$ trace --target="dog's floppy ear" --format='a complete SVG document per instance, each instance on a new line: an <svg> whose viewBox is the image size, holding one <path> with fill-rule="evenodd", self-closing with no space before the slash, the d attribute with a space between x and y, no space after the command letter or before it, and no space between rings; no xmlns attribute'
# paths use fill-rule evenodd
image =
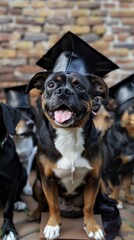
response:
<svg viewBox="0 0 134 240"><path fill-rule="evenodd" d="M0 105L2 112L3 120L6 128L9 134L13 135L17 132L15 130L16 126L18 123L20 119L20 115L21 115L20 111L15 108L10 106L10 105L4 103L0 103Z"/></svg>
<svg viewBox="0 0 134 240"><path fill-rule="evenodd" d="M50 72L46 71L47 72L43 71L45 72L40 72L34 75L34 76L30 81L26 89L25 93L30 93L28 92L34 88L38 89L38 91L39 89L42 94L44 90L44 83L47 77L49 76Z"/></svg>
<svg viewBox="0 0 134 240"><path fill-rule="evenodd" d="M94 97L99 97L103 98L103 100L107 101L108 99L108 87L104 80L101 78L95 75L86 75L91 83L94 89Z"/></svg>

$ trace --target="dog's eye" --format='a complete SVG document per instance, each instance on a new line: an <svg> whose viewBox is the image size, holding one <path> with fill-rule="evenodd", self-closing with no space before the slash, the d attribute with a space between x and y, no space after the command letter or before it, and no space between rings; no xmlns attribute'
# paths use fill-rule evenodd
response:
<svg viewBox="0 0 134 240"><path fill-rule="evenodd" d="M80 91L85 91L85 87L83 85L79 84L80 85L77 85L76 89Z"/></svg>
<svg viewBox="0 0 134 240"><path fill-rule="evenodd" d="M49 82L47 86L49 88L54 88L55 87L55 83L53 82Z"/></svg>

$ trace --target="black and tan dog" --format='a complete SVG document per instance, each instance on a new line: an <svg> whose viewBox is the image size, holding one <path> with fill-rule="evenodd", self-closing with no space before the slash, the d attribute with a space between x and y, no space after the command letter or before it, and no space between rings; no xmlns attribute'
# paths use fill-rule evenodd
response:
<svg viewBox="0 0 134 240"><path fill-rule="evenodd" d="M100 54L91 48L74 34L68 32L37 64L52 71L43 72L36 74L30 82L26 92L28 92L33 88L38 88L41 92L41 100L43 116L44 119L41 130L37 161L44 197L43 201L48 203L49 207L49 219L44 230L45 239L55 239L59 237L60 231L60 215L63 205L65 205L72 210L72 208L80 207L83 208L84 220L84 228L87 234L91 238L100 240L104 239L104 235L102 229L95 221L93 211L96 198L100 185L100 174L103 160L102 151L92 119L92 101L94 97L99 96L103 98L107 98L107 87L102 78L88 73L94 72L99 73L102 69L101 76L107 73L112 68L116 70L117 66ZM39 218L42 210L40 205L31 216L31 220ZM87 62L90 57L93 61ZM103 68L100 66L103 61ZM79 205L76 199L79 198ZM108 68L106 67L110 64Z"/></svg>
<svg viewBox="0 0 134 240"><path fill-rule="evenodd" d="M27 181L25 186L22 192L26 195L32 195L32 187L29 181L29 179L32 168L37 150L36 131L36 114L37 116L35 109L31 106L30 101L30 96L25 94L25 90L27 85L19 85L17 86L13 86L4 88L6 103L20 111L20 120L16 127L16 133L13 137L14 143L15 143L16 151L19 157L20 161L22 165L26 170L27 174Z"/></svg>
<svg viewBox="0 0 134 240"><path fill-rule="evenodd" d="M113 98L116 103L115 117L115 121L111 128L106 132L103 138L104 153L105 159L105 163L103 167L103 175L105 183L110 183L110 187L112 191L110 196L115 199L119 202L118 207L121 208L123 207L123 203L119 200L120 194L120 190L123 185L125 199L129 204L134 204L134 196L132 195L131 186L133 174L134 164L134 150L133 152L134 146L134 73L128 77L121 81L121 82L110 88L110 94Z"/></svg>
<svg viewBox="0 0 134 240"><path fill-rule="evenodd" d="M15 239L13 240L17 239L17 233L15 227L13 223L13 214L14 206L17 210L21 210L26 208L26 204L20 200L20 195L24 186L26 182L27 176L25 170L23 169L18 156L16 152L15 146L13 141L9 134L14 135L16 126L20 119L20 114L17 110L6 104L2 103L0 103L0 202L3 206L4 204L3 223L1 229L1 233L4 240L8 239L10 240Z"/></svg>

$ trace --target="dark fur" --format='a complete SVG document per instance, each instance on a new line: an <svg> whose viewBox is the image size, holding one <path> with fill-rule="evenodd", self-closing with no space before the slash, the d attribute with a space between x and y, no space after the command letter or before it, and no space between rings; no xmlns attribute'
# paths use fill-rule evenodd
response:
<svg viewBox="0 0 134 240"><path fill-rule="evenodd" d="M2 232L2 236L7 235L11 230L16 236L17 234L15 227L13 223L13 214L14 204L15 202L20 200L20 195L25 184L26 180L26 173L22 167L15 149L15 146L13 141L9 134L14 135L15 133L15 128L20 118L20 114L17 110L6 104L2 103L0 103L0 145L1 143L0 150L0 203L5 205L4 208L3 218L4 220L1 228Z"/></svg>
<svg viewBox="0 0 134 240"><path fill-rule="evenodd" d="M103 138L103 141L105 161L103 172L103 176L104 182L108 183L108 181L110 181L112 188L112 192L111 197L115 198L117 201L119 198L119 193L121 185L121 183L123 183L125 192L125 200L130 203L134 203L134 198L131 193L131 185L133 173L134 165L134 151L133 153L134 145L134 100L130 100L122 105L121 107L116 110L116 113L115 122L110 129L108 129ZM130 120L131 117L131 122Z"/></svg>
<svg viewBox="0 0 134 240"><path fill-rule="evenodd" d="M38 186L36 189L37 197L40 203L38 208L29 216L30 220L34 220L39 218L43 209L41 200L43 195L39 187L42 187L48 203L50 216L48 223L48 225L53 226L60 224L60 211L58 203L58 196L65 201L73 206L73 202L78 196L82 196L82 201L79 206L83 208L84 218L84 224L86 227L88 235L90 231L96 232L100 228L96 223L93 216L93 209L96 197L100 184L100 173L103 160L103 156L100 142L99 141L97 133L92 120L92 99L97 96L107 99L107 87L104 81L100 77L86 75L85 76L75 73L66 73L62 72L58 73L52 73L44 72L36 74L30 82L28 87L27 92L35 87L41 91L41 103L44 121L40 132L40 136L37 162L41 181L41 185L37 180ZM53 169L57 169L58 160L62 157L55 145L55 141L57 137L57 129L76 129L81 127L84 145L84 149L81 154L81 157L87 161L93 169L88 170L82 181L71 194L67 195L67 189L61 184L62 178L56 176ZM54 112L59 109L72 111L73 113L72 117L64 123L59 124L55 121ZM76 178L78 179L80 175Z"/></svg>

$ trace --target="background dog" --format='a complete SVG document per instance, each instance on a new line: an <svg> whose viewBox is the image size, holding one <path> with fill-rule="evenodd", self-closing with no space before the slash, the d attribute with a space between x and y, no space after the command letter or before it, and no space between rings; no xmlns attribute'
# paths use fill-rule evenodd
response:
<svg viewBox="0 0 134 240"><path fill-rule="evenodd" d="M2 103L0 103L0 203L5 206L4 209L3 219L4 219L1 229L2 236L4 240L9 239L9 240L13 239L17 239L17 233L15 227L13 223L13 209L22 210L26 208L26 204L20 200L20 195L24 186L26 182L27 176L25 170L22 166L20 162L19 158L16 152L14 143L10 135L14 135L16 126L20 119L20 114L17 110L6 104Z"/></svg>
<svg viewBox="0 0 134 240"><path fill-rule="evenodd" d="M121 201L119 201L119 195L121 187L122 184L123 186L125 195L125 199L128 203L133 204L134 202L134 197L132 196L131 187L134 165L134 156L133 152L134 144L134 101L133 99L128 101L119 107L117 112L116 115L115 122L110 129L107 130L103 138L103 141L105 161L103 172L104 182L108 185L109 185L112 192L110 196L115 199L119 202L118 207L122 209L123 205ZM110 185L107 183L110 182Z"/></svg>
<svg viewBox="0 0 134 240"><path fill-rule="evenodd" d="M14 143L15 141L16 150L19 156L20 161L26 170L27 174L27 180L26 184L23 189L23 193L26 195L32 195L33 193L32 186L30 185L29 178L33 164L37 151L36 129L35 124L31 117L29 117L29 113L28 115L29 109L26 113L26 110L22 110L21 108L21 115L20 120L16 127L16 133L13 137Z"/></svg>
<svg viewBox="0 0 134 240"><path fill-rule="evenodd" d="M123 203L119 199L119 195L121 186L123 184L125 201L131 204L134 204L134 197L131 191L131 185L133 173L134 165L134 156L133 152L134 146L134 73L123 80L113 86L109 88L110 101L112 107L115 114L115 119L114 123L110 129L108 129L103 138L104 155L105 157L103 173L103 177L106 183L110 182L110 187L111 185L112 192L110 196L115 199L119 201L118 207L121 208L123 207ZM109 103L108 108L111 107Z"/></svg>
<svg viewBox="0 0 134 240"><path fill-rule="evenodd" d="M6 103L19 110L21 114L20 120L16 128L16 134L13 138L14 142L15 142L16 150L19 156L19 158L22 164L25 168L28 176L26 185L23 190L23 193L27 195L32 195L32 187L29 182L29 177L33 164L37 150L37 143L36 136L37 138L36 131L36 110L31 106L30 101L30 96L25 94L25 90L27 85L20 85L18 86L14 86L8 87L4 89L6 101Z"/></svg>

